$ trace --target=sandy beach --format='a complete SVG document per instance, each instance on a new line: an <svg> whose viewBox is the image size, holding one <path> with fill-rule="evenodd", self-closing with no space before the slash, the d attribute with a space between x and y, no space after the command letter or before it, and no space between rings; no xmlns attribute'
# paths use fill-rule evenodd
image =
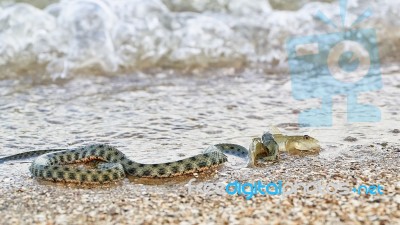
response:
<svg viewBox="0 0 400 225"><path fill-rule="evenodd" d="M227 163L207 171L170 178L158 179L127 177L120 182L104 185L84 185L45 181L32 177L29 171L32 158L0 163L0 224L88 225L115 224L307 224L326 225L359 224L400 225L400 53L400 25L399 21L400 2L391 0L288 0L284 1L268 0L150 0L73 0L0 0L0 158L32 150L71 149L93 144L108 144L120 150L130 161L118 154L118 160L143 168L139 176L150 174L149 167L143 165L178 161L202 153L210 145L229 143L248 147L254 138L260 138L264 132L278 129L284 134L310 139L306 134L320 141L321 150L318 155L298 156L282 153L278 162L261 162L254 168L248 168L245 159L229 155ZM165 168L159 168L158 175L166 175ZM185 164L184 170L192 169L192 162ZM76 174L70 171L67 178L75 179ZM64 179L64 172L57 171L57 177ZM120 164L121 178L125 172ZM102 179L111 179L103 174Z"/></svg>
<svg viewBox="0 0 400 225"><path fill-rule="evenodd" d="M399 160L400 150L398 146L389 144L384 147L377 142L370 145L355 146L348 149L348 153L329 160L319 156L302 158L289 156L284 156L280 162L253 170L243 169L236 171L225 167L216 172L210 171L209 177L201 177L203 182L212 184L237 180L242 182L260 180L267 182L280 180L305 182L318 179L322 180L349 183L354 185L367 184L382 184L384 188L384 195L371 195L351 193L347 195L330 194L311 195L300 192L286 196L256 196L247 201L244 196L197 193L188 194L187 182L194 176L188 176L179 180L168 179L160 184L147 185L143 180L126 180L120 184L107 187L79 187L72 185L39 182L30 178L26 175L16 178L3 178L0 190L2 194L0 216L1 224L158 224L162 223L181 224L242 224L246 223L257 224L398 224L400 220L400 189ZM27 179L23 183L28 185L17 184L19 179Z"/></svg>

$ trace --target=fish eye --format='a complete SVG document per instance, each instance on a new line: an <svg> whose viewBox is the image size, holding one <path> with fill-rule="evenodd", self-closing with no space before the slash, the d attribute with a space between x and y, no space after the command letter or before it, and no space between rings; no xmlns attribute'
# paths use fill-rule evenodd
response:
<svg viewBox="0 0 400 225"><path fill-rule="evenodd" d="M308 140L308 139L312 138L308 135L304 135L304 139Z"/></svg>

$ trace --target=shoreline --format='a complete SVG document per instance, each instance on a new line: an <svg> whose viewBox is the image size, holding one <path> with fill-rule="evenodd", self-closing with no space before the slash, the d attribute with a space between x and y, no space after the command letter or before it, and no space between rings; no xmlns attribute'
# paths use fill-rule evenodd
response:
<svg viewBox="0 0 400 225"><path fill-rule="evenodd" d="M195 81L185 77L168 78L158 83L141 88L127 76L114 79L91 80L82 78L59 85L32 86L16 92L14 87L4 87L6 95L3 100L8 106L2 111L0 152L3 156L29 150L66 147L71 148L92 142L107 143L117 147L130 158L144 163L172 161L197 154L210 144L227 142L246 146L252 138L260 136L270 125L276 124L287 135L309 134L319 140L323 149L319 155L302 157L283 154L279 162L265 164L253 169L245 168L243 163L230 155L227 163L218 169L199 174L159 180L130 178L114 185L85 187L60 183L44 182L30 178L29 169L30 161L16 161L0 165L0 224L148 224L157 223L190 224L303 224L307 221L311 224L400 224L400 169L398 99L400 74L383 75L384 88L378 92L373 92L360 96L360 101L375 105L383 111L381 123L367 123L347 124L345 97L335 99L333 116L334 126L322 129L300 128L296 126L299 111L319 106L318 102L313 100L302 102L294 100L291 95L290 77L272 79L261 74L239 74L234 77L201 78ZM384 187L384 194L373 196L351 194L338 196L329 194L309 195L299 192L285 197L275 196L256 196L247 201L244 196L195 193L188 195L188 182L193 178L199 178L193 185L227 183L237 180L242 183L260 180L266 182L309 182L320 180L331 182L345 182L356 186L380 184Z"/></svg>

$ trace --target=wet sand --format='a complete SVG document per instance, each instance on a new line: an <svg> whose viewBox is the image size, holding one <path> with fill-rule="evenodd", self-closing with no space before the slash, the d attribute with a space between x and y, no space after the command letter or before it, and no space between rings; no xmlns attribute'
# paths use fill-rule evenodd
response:
<svg viewBox="0 0 400 225"><path fill-rule="evenodd" d="M309 156L305 157L285 156L277 163L262 166L256 169L242 169L238 171L224 167L206 177L201 177L200 182L212 183L229 182L235 180L242 182L253 182L257 180L276 182L278 180L308 182L312 180L320 180L349 183L356 186L362 184L382 184L384 188L384 195L371 195L351 193L347 195L327 194L312 195L301 192L287 196L255 196L250 200L246 200L244 196L196 193L194 190L189 196L187 183L193 176L184 177L177 181L171 179L163 180L163 184L144 185L145 181L127 180L117 185L98 187L79 187L69 184L54 184L50 182L39 182L25 175L19 178L3 180L0 189L2 196L0 200L0 219L2 224L157 224L162 223L187 224L308 224L400 224L400 177L399 173L400 151L398 146L390 144L384 147L372 142L370 146L355 146L348 149L349 153L330 159L319 156ZM26 179L23 183L29 185L20 185L18 179Z"/></svg>
<svg viewBox="0 0 400 225"><path fill-rule="evenodd" d="M272 124L278 125L284 133L291 134L308 133L320 140L323 149L319 155L302 157L283 155L279 162L266 163L254 169L243 168L244 163L229 155L229 162L215 171L172 179L155 180L126 179L120 183L106 186L83 186L39 181L31 178L28 170L29 160L0 164L0 224L155 224L160 223L187 224L357 224L400 224L400 166L399 115L399 74L384 75L384 88L378 93L364 97L382 108L382 122L374 124L342 124L344 116L342 106L335 106L340 112L334 114L336 124L331 128L315 130L295 127L297 109L310 104L302 104L290 98L290 83L288 79L250 78L245 73L241 75L231 75L197 80L193 86L184 78L158 84L140 90L126 86L119 87L120 93L109 87L105 90L95 89L110 81L105 78L85 83L94 89L82 88L85 84L71 81L59 86L36 86L19 90L2 89L4 96L2 122L0 122L1 156L33 149L72 146L87 144L84 140L106 142L119 146L129 157L145 162L158 162L179 159L197 153L210 143L231 142L248 146L252 137L259 135ZM228 183L233 181L250 182L261 180L265 183L281 180L285 182L308 182L319 180L330 182L345 182L353 186L379 184L384 187L384 194L376 196L352 193L345 195L296 193L288 196L256 196L247 201L244 196L197 193L188 193L188 182L195 177L199 178L194 184L209 184ZM126 103L135 99L139 104L149 102L142 114L133 106ZM170 112L169 116L159 120L160 111L148 114L157 104L163 113ZM135 114L130 122L123 118L126 112ZM70 102L69 106L62 105L64 101ZM114 107L113 114L106 114ZM88 120L92 116L103 117ZM114 81L117 86L124 82ZM21 121L30 121L28 126ZM47 117L56 112L55 117ZM13 104L12 99L20 100ZM30 99L23 98L32 94ZM94 104L85 104L93 100ZM35 135L41 129L42 134ZM67 92L77 87L74 92ZM62 100L56 99L64 95ZM211 107L211 103L219 104Z"/></svg>

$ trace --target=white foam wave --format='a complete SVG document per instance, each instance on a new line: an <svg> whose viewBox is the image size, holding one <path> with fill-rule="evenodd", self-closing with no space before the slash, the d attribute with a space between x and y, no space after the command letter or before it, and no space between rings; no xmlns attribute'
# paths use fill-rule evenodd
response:
<svg viewBox="0 0 400 225"><path fill-rule="evenodd" d="M28 4L21 3L0 7L0 78L8 77L38 75L56 78L71 76L77 73L93 72L110 74L155 68L191 69L196 68L257 66L275 72L287 68L287 55L285 51L285 42L288 37L295 35L306 35L337 31L322 23L313 19L313 15L318 9L336 21L340 21L339 9L337 4L313 2L296 11L280 11L272 9L266 0L196 0L192 1L180 0L120 0L116 1L86 0L69 0L49 5L42 10ZM353 21L367 6L373 10L374 16L361 26L377 28L381 56L384 61L392 61L397 59L400 36L399 22L396 18L400 9L400 3L387 0L379 4L372 0L366 1L351 1L348 18Z"/></svg>

